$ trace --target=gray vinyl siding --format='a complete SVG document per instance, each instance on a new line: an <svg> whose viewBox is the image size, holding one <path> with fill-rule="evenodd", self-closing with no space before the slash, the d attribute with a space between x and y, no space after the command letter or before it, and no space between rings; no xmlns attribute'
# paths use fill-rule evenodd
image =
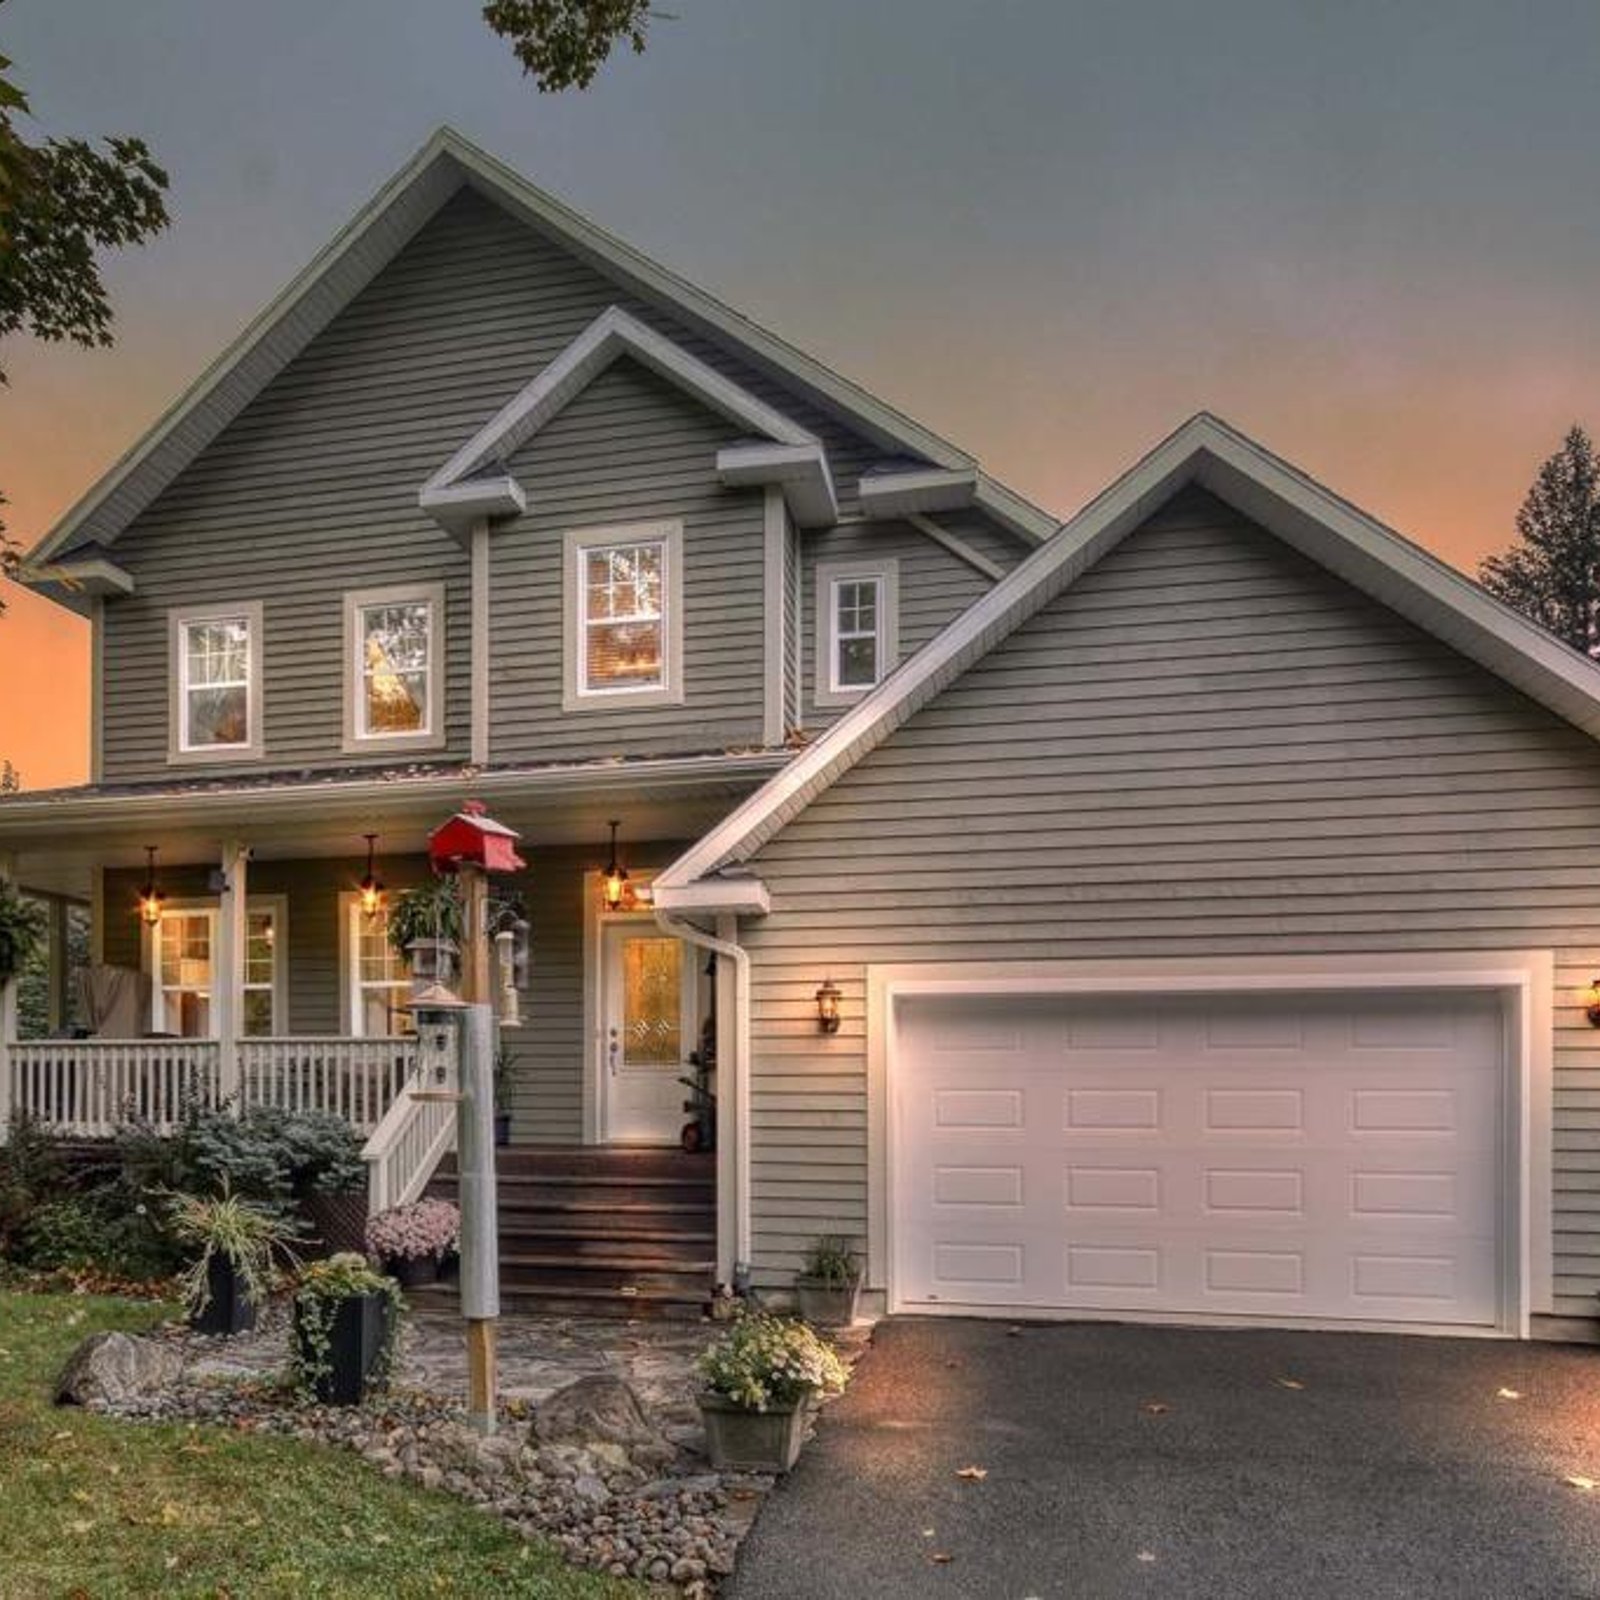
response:
<svg viewBox="0 0 1600 1600"><path fill-rule="evenodd" d="M1535 948L1555 951L1554 1235L1556 1312L1591 1313L1600 1278L1600 1037L1584 1021L1579 993L1600 966L1600 752L1581 734L1205 496L1193 492L1169 507L961 677L774 838L754 860L773 893L773 914L745 925L754 968L753 1175L755 1245L761 1283L783 1285L808 1237L825 1230L866 1231L865 967L871 962L1261 955ZM844 989L842 1031L830 1040L816 1034L812 993L825 973Z"/></svg>
<svg viewBox="0 0 1600 1600"><path fill-rule="evenodd" d="M566 760L596 755L691 753L760 745L763 726L763 491L722 489L716 477L715 453L739 436L736 428L637 363L625 359L614 364L511 460L511 469L528 493L529 510L491 536L491 758L496 761ZM563 535L568 531L663 519L679 519L683 526L683 704L562 711L563 657L577 646L563 631Z"/></svg>
<svg viewBox="0 0 1600 1600"><path fill-rule="evenodd" d="M816 705L818 678L816 609L818 600L815 576L818 563L838 560L893 559L898 566L899 660L904 661L992 587L991 580L944 547L904 522L849 524L805 535L801 631L803 707L806 728L815 730L832 722L840 713L841 707Z"/></svg>

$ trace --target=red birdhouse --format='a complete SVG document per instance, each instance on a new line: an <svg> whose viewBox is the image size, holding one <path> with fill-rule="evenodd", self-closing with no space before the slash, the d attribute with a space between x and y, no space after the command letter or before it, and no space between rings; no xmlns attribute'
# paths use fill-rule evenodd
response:
<svg viewBox="0 0 1600 1600"><path fill-rule="evenodd" d="M473 865L490 872L509 872L521 869L525 864L515 851L516 833L488 816L483 801L468 800L461 811L434 830L429 837L429 860L436 872L453 872L463 865Z"/></svg>

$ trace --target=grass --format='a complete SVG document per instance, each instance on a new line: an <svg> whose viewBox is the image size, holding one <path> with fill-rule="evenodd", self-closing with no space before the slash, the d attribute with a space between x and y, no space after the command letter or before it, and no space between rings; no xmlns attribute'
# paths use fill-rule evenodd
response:
<svg viewBox="0 0 1600 1600"><path fill-rule="evenodd" d="M455 1499L385 1479L349 1452L219 1428L122 1422L50 1404L53 1382L78 1341L100 1329L140 1330L171 1309L105 1297L0 1292L0 1590L8 1600L121 1600L125 1597L358 1597L518 1596L551 1600L636 1600L650 1592L642 1586L571 1569L548 1547L524 1541L491 1517Z"/></svg>

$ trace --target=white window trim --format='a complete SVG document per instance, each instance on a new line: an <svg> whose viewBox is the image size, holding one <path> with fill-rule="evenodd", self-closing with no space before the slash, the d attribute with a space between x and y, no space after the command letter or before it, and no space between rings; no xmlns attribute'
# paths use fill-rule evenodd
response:
<svg viewBox="0 0 1600 1600"><path fill-rule="evenodd" d="M821 708L852 705L878 686L899 663L898 562L890 557L880 559L823 561L815 566L816 600L815 604L816 644L814 703ZM876 636L880 671L875 684L856 687L839 687L836 677L836 589L840 583L876 580L880 586Z"/></svg>
<svg viewBox="0 0 1600 1600"><path fill-rule="evenodd" d="M272 1031L267 1037L288 1035L288 898L283 895L248 895L246 912L269 912L273 919ZM151 1027L153 1032L164 1032L166 1010L160 963L160 925L146 928L144 947L145 967L151 987ZM162 913L203 914L209 919L214 982L211 1006L213 1030L218 1011L215 981L215 965L220 929L221 905L216 899L168 899ZM242 1007L240 1011L238 1036L244 1039ZM215 1030L207 1037L218 1038Z"/></svg>
<svg viewBox="0 0 1600 1600"><path fill-rule="evenodd" d="M196 607L176 608L168 612L169 672L169 764L217 764L261 759L264 753L263 726L263 659L264 607L258 600ZM190 625L243 616L247 624L247 706L248 740L237 744L194 745L189 742L186 631Z"/></svg>
<svg viewBox="0 0 1600 1600"><path fill-rule="evenodd" d="M344 595L343 621L344 641L343 752L436 749L445 746L444 697L446 630L446 588L442 582L409 584L350 592ZM363 731L364 705L364 640L360 622L362 610L373 606L421 603L428 605L428 674L424 728L415 731L388 733Z"/></svg>
<svg viewBox="0 0 1600 1600"><path fill-rule="evenodd" d="M354 891L341 891L338 898L339 910L339 940L341 1024L343 1033L349 1037L372 1037L364 1033L364 1008L361 1004L361 987L357 960L358 946L356 921L361 915L359 894Z"/></svg>
<svg viewBox="0 0 1600 1600"><path fill-rule="evenodd" d="M683 526L680 520L661 521L568 530L563 539L563 711L570 712L684 703L683 662ZM643 687L587 688L584 684L586 637L582 567L585 554L593 548L644 542L663 543L664 666L662 683Z"/></svg>

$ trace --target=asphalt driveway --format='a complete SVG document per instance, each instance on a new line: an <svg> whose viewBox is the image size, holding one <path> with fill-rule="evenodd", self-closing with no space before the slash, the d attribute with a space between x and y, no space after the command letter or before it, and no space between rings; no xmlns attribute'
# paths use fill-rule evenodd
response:
<svg viewBox="0 0 1600 1600"><path fill-rule="evenodd" d="M1565 1481L1600 1477L1600 1348L1346 1334L901 1319L881 1325L847 1395L829 1408L797 1469L769 1500L744 1546L730 1594L740 1600L891 1600L895 1597L1338 1596L1600 1596L1600 1493Z"/></svg>

